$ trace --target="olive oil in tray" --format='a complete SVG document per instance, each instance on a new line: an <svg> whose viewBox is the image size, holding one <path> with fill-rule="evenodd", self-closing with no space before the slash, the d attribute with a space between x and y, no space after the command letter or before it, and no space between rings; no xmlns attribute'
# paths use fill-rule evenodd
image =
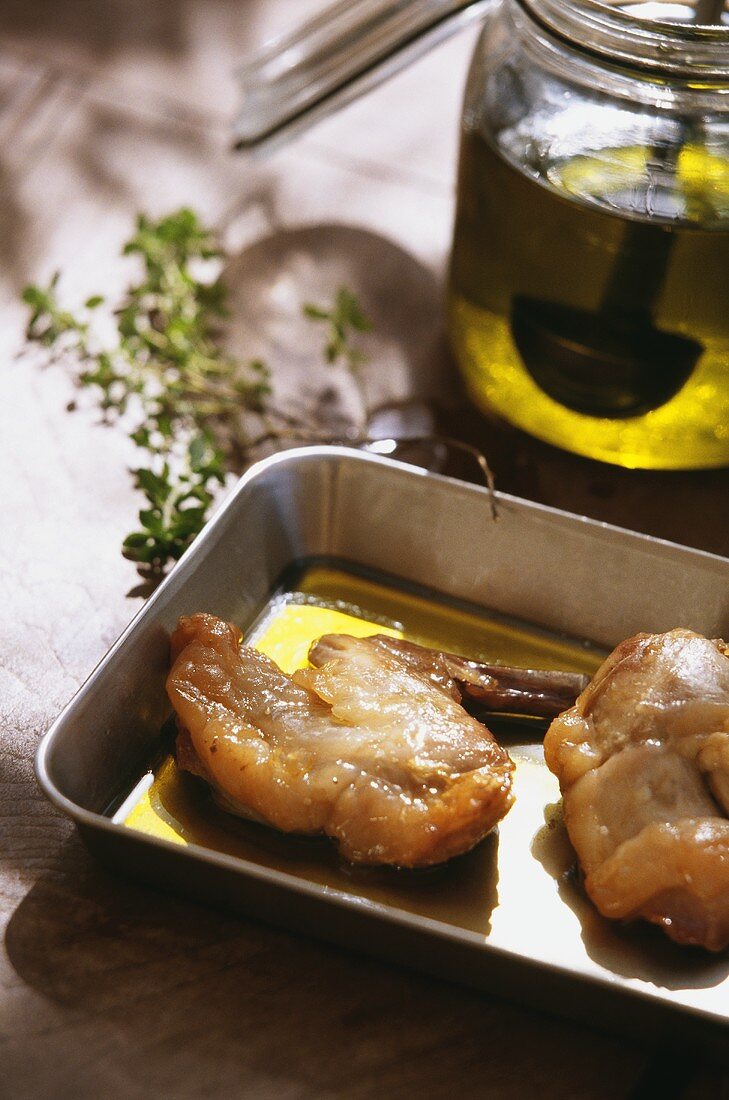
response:
<svg viewBox="0 0 729 1100"><path fill-rule="evenodd" d="M541 742L544 725L527 719L516 723L497 719L488 724L507 745L516 765L516 804L499 828L473 850L443 866L424 871L359 868L344 863L329 840L291 836L233 816L217 808L204 782L178 769L168 749L113 817L132 829L182 845L194 844L280 870L375 903L386 904L485 934L496 919L509 921L505 897L513 893L515 909L524 890L552 892L556 882L529 853L530 845L544 834L554 858L568 866L574 857L562 829L555 826L553 805L560 799L556 781L543 764ZM481 610L449 602L413 588L397 586L384 577L342 568L337 563L317 562L289 573L245 639L275 660L286 673L306 665L309 645L324 633L338 632L364 636L382 632L478 659L528 666L592 673L602 658L601 649Z"/></svg>

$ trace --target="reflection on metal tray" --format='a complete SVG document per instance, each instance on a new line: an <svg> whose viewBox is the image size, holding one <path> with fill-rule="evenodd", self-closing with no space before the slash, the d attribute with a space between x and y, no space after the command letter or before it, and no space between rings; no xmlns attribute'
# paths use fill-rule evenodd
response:
<svg viewBox="0 0 729 1100"><path fill-rule="evenodd" d="M729 1021L729 958L676 947L650 927L621 928L602 920L583 895L559 813L557 783L543 765L538 732L525 723L501 730L517 763L516 803L497 833L449 866L423 874L356 870L343 866L328 841L290 838L215 810L203 785L176 772L159 732L170 714L163 690L169 633L180 614L206 609L238 623L251 639L291 669L303 663L309 640L340 622L368 632L384 626L420 641L489 659L590 671L604 648L637 631L689 626L713 637L729 630L729 562L504 496L493 520L486 491L382 459L337 449L310 448L263 462L243 479L234 495L90 678L44 740L38 754L38 774L47 795L75 819L88 845L105 861L147 881L539 1005L616 1026L679 1024L707 1038ZM304 573L291 571L302 559L310 563ZM138 784L156 757L160 766Z"/></svg>

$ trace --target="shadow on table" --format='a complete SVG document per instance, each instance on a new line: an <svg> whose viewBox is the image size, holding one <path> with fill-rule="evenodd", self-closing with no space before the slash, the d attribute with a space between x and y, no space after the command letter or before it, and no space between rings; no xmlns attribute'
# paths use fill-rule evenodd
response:
<svg viewBox="0 0 729 1100"><path fill-rule="evenodd" d="M160 63L170 66L194 55L199 46L199 25L189 0L160 0L152 5L141 0L90 3L86 0L69 0L60 5L31 0L6 0L0 7L0 51L8 72L0 77L0 128L4 138L0 161L0 185L4 199L0 219L0 259L5 278L11 277L12 288L21 288L34 259L27 240L45 210L39 210L24 194L24 178L44 156L66 122L73 95L80 94L90 71L115 77L125 68L138 75ZM124 180L108 170L98 150L113 137L115 111L100 104L90 107L86 149L74 149L74 160L87 185L107 197L125 195ZM239 0L208 0L205 4L212 26L255 27L263 8L262 0L247 0L248 15L241 20ZM166 129L191 143L200 135L185 134L183 126L175 125L176 116L185 114L185 103L171 103ZM63 83L70 96L61 108L59 90ZM53 209L56 185L47 189L48 203ZM59 212L69 201L61 186L62 201ZM120 106L127 95L119 93ZM164 119L156 122L161 131Z"/></svg>
<svg viewBox="0 0 729 1100"><path fill-rule="evenodd" d="M264 7L264 0L245 0L245 15L238 0L157 0L153 5L143 0L106 0L101 5L89 0L67 0L61 5L43 3L38 0L5 0L0 9L0 30L4 39L12 44L32 42L36 52L43 52L51 46L62 55L68 50L76 63L97 65L101 62L119 57L125 59L136 51L143 59L155 54L167 58L177 58L194 53L201 34L200 17L206 13L215 31L221 23L232 35L237 31L241 44L246 42L245 34L250 27L255 27Z"/></svg>
<svg viewBox="0 0 729 1100"><path fill-rule="evenodd" d="M580 1028L521 1011L461 989L140 888L95 866L74 836L62 847L57 864L69 870L39 879L13 914L4 937L8 956L18 975L44 998L70 1011L60 1019L54 1010L54 1043L61 1029L72 1065L79 1061L78 1094L83 1095L93 1059L72 1045L92 1042L104 1075L113 1071L147 1087L180 1088L179 1095L242 1094L251 1083L296 1087L296 1095L371 1095L363 1084L374 1077L391 1096L424 1090L429 1097L450 1096L455 1079L461 1096L482 1096L485 1042L489 1077L509 1079L517 1059L528 1061L531 1083L548 1088L556 1072L581 1095L599 1095L600 1064L620 1055L628 1065L637 1058L622 1042L591 1036L589 1058L575 1058L565 1067L560 1046L574 1031L578 1049L585 1044Z"/></svg>

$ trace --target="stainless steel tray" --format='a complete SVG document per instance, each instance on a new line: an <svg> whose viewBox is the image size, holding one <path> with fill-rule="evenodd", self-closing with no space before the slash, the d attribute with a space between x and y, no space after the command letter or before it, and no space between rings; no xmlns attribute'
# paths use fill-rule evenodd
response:
<svg viewBox="0 0 729 1100"><path fill-rule="evenodd" d="M639 630L658 631L682 625L712 636L729 635L729 561L497 493L499 518L493 520L487 491L383 458L338 448L306 448L269 459L252 469L183 559L118 640L41 742L36 763L39 782L49 798L75 821L89 848L106 863L147 882L523 1001L535 1006L615 1028L672 1029L725 1045L729 1010L729 958L675 947L650 930L624 931L597 918L587 902L565 901L565 882L552 874L537 850L540 821L515 817L516 840L498 858L499 918L478 926L398 903L397 898L364 891L344 876L335 885L307 876L305 865L255 862L196 845L181 847L114 823L106 809L127 794L156 751L169 708L164 692L169 634L180 615L205 609L245 627L253 622L283 570L296 560L325 556L370 568L545 628L608 647Z"/></svg>

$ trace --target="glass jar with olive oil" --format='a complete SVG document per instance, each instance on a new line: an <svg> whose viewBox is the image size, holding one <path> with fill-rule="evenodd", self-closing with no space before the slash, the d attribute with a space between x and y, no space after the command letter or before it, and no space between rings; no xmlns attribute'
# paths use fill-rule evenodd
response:
<svg viewBox="0 0 729 1100"><path fill-rule="evenodd" d="M342 0L239 69L243 105L235 130L241 149L272 141L339 107L457 28L476 19L485 21L466 82L454 239L448 286L448 325L452 345L472 398L480 407L559 447L614 464L650 468L707 468L729 464L729 17L723 0Z"/></svg>
<svg viewBox="0 0 729 1100"><path fill-rule="evenodd" d="M695 19L692 9L656 2L615 9L585 0L505 0L491 9L474 56L465 98L455 229L449 282L448 325L454 352L475 403L549 443L604 461L642 468L702 468L729 464L729 28L646 21L642 16Z"/></svg>

